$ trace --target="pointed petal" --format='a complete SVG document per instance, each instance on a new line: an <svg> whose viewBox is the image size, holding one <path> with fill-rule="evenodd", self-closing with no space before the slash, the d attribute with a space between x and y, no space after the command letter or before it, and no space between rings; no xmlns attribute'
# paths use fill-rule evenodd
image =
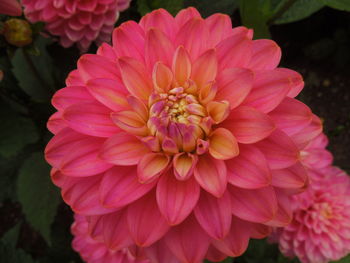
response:
<svg viewBox="0 0 350 263"><path fill-rule="evenodd" d="M289 136L288 136L280 130L276 129L270 136L263 140L258 142L256 145L263 153L268 161L269 167L272 169L282 169L290 166L296 163L299 158L299 150Z"/></svg>
<svg viewBox="0 0 350 263"><path fill-rule="evenodd" d="M239 149L237 141L230 131L224 128L216 128L211 134L209 138L209 152L214 158L222 160L227 160L236 157L239 153Z"/></svg>
<svg viewBox="0 0 350 263"><path fill-rule="evenodd" d="M171 225L176 225L181 223L192 211L196 205L199 198L200 191L200 187L196 181L193 177L185 181L181 181L177 180L173 174L170 172L163 175L160 179L157 186L157 201L159 209L162 214L167 221Z"/></svg>
<svg viewBox="0 0 350 263"><path fill-rule="evenodd" d="M121 131L112 121L110 117L111 110L102 105L95 103L78 103L80 104L75 104L65 109L63 117L66 121L67 125L71 128L79 132L84 134L89 135L100 137L109 137Z"/></svg>
<svg viewBox="0 0 350 263"><path fill-rule="evenodd" d="M213 246L211 245L209 248L205 257L208 260L214 262L220 262L225 260L226 257L227 259L227 255L223 253L217 249Z"/></svg>
<svg viewBox="0 0 350 263"><path fill-rule="evenodd" d="M176 15L175 20L178 25L179 29L181 27L187 22L193 18L201 18L201 17L200 13L196 9L192 7L187 7L189 8L183 9Z"/></svg>
<svg viewBox="0 0 350 263"><path fill-rule="evenodd" d="M146 105L140 100L137 98L133 96L128 96L127 99L127 101L132 110L134 110L140 117L143 121L147 122L147 121L149 117L148 113L148 109Z"/></svg>
<svg viewBox="0 0 350 263"><path fill-rule="evenodd" d="M149 152L148 148L137 138L124 132L119 132L119 133L107 139L103 145L100 150L99 157L106 162L111 163L117 165L136 165L139 161L145 154Z"/></svg>
<svg viewBox="0 0 350 263"><path fill-rule="evenodd" d="M80 75L79 70L75 69L76 70L71 71L68 75L66 79L66 85L69 86L82 86L84 85L84 81L82 79Z"/></svg>
<svg viewBox="0 0 350 263"><path fill-rule="evenodd" d="M230 108L233 109L240 105L247 96L251 90L253 85L254 73L248 69L236 68L230 68L222 71L218 76L217 81L218 91L216 97L217 100L227 100L230 104Z"/></svg>
<svg viewBox="0 0 350 263"><path fill-rule="evenodd" d="M63 110L68 107L74 104L88 102L94 102L94 98L90 94L86 88L87 87L79 86L71 86L59 90L55 93L51 101L53 106L58 110Z"/></svg>
<svg viewBox="0 0 350 263"><path fill-rule="evenodd" d="M165 243L165 242L160 241L158 242L149 247L145 248L144 251L148 259L153 263L165 263L163 262L170 263L181 263L178 260L172 253Z"/></svg>
<svg viewBox="0 0 350 263"><path fill-rule="evenodd" d="M279 71L277 70L263 71L256 72L255 78L252 91L250 93L246 98L243 103L243 105L250 106L255 108L263 113L267 113L271 111L278 106L287 95L291 89L292 83L289 77L285 72Z"/></svg>
<svg viewBox="0 0 350 263"><path fill-rule="evenodd" d="M217 13L212 15L205 19L205 21L209 29L210 37L210 46L214 48L217 44L231 35L233 30L232 29L232 24L231 19L228 15Z"/></svg>
<svg viewBox="0 0 350 263"><path fill-rule="evenodd" d="M157 63L156 63L153 69L152 80L153 78L153 83L155 88L158 92L163 93L168 91L173 80L173 74L169 68L167 66L160 62L159 62Z"/></svg>
<svg viewBox="0 0 350 263"><path fill-rule="evenodd" d="M148 183L154 180L160 176L164 171L167 167L170 161L170 157L162 153L148 153L143 156L138 163L137 172L139 180L142 183Z"/></svg>
<svg viewBox="0 0 350 263"><path fill-rule="evenodd" d="M255 70L270 70L275 69L278 65L280 61L281 57L281 50L279 46L273 41L268 39L257 39L259 40L254 40L252 44L252 57L250 62L248 66L248 68L252 68Z"/></svg>
<svg viewBox="0 0 350 263"><path fill-rule="evenodd" d="M293 70L285 68L276 68L278 69L274 69L278 72L282 72L288 76L291 81L292 82L290 91L288 92L287 96L293 98L297 96L301 91L303 89L304 85L303 77L297 72Z"/></svg>
<svg viewBox="0 0 350 263"><path fill-rule="evenodd" d="M210 49L204 53L194 62L193 66L191 79L194 80L199 88L203 88L207 83L215 80L217 73L217 69L218 65L217 62L216 53L214 49Z"/></svg>
<svg viewBox="0 0 350 263"><path fill-rule="evenodd" d="M196 218L203 229L207 232L210 237L217 239L223 239L228 233L230 229L232 216L230 196L227 190L221 198L217 198L206 192L202 191L197 205L194 211Z"/></svg>
<svg viewBox="0 0 350 263"><path fill-rule="evenodd" d="M272 228L263 224L255 223L250 223L251 227L251 238L257 239L261 239L266 237L271 234Z"/></svg>
<svg viewBox="0 0 350 263"><path fill-rule="evenodd" d="M272 170L272 185L276 187L283 188L288 188L297 189L301 190L301 189L305 188L308 182L308 178L306 170L300 162L297 162L296 164L287 168L279 170Z"/></svg>
<svg viewBox="0 0 350 263"><path fill-rule="evenodd" d="M66 121L62 118L62 112L60 111L58 111L51 115L47 123L47 127L50 132L54 134L56 134L63 129L67 127Z"/></svg>
<svg viewBox="0 0 350 263"><path fill-rule="evenodd" d="M198 159L197 155L189 154L191 153L181 152L183 153L176 154L173 159L174 174L175 176L178 180L187 180L193 173L195 167L197 163Z"/></svg>
<svg viewBox="0 0 350 263"><path fill-rule="evenodd" d="M69 152L63 157L59 169L65 174L69 176L82 177L94 175L105 171L112 167L112 164L107 163L103 161L98 157L98 153L104 141L103 139L92 137L76 142L72 145Z"/></svg>
<svg viewBox="0 0 350 263"><path fill-rule="evenodd" d="M274 189L270 186L268 187L250 190L239 188L232 186L228 187L231 197L232 213L236 216L244 220L252 222L263 223L272 220L275 216L277 212L277 204L276 195Z"/></svg>
<svg viewBox="0 0 350 263"><path fill-rule="evenodd" d="M228 182L238 187L248 189L255 189L265 187L271 184L271 173L269 169L268 164L265 157L261 151L256 147L252 145L240 145L240 154L235 158L231 160L226 161Z"/></svg>
<svg viewBox="0 0 350 263"><path fill-rule="evenodd" d="M116 61L117 57L117 56L113 48L113 47L106 43L102 43L100 47L98 48L96 54L105 57L111 60L112 61Z"/></svg>
<svg viewBox="0 0 350 263"><path fill-rule="evenodd" d="M104 174L100 187L100 199L102 204L106 207L113 207L117 208L125 206L131 203L140 198L150 191L156 184L143 184L139 183L135 166L129 167L125 167L117 166L119 167L114 167L109 170Z"/></svg>
<svg viewBox="0 0 350 263"><path fill-rule="evenodd" d="M194 175L197 181L201 186L204 189L218 198L222 196L225 192L227 183L225 162L221 160L217 160L213 158L208 154L200 155L198 162L194 171Z"/></svg>
<svg viewBox="0 0 350 263"><path fill-rule="evenodd" d="M191 74L191 63L188 52L187 51L183 46L179 46L175 52L173 59L172 68L172 70L174 74L175 79L180 86L184 85L184 84L189 78Z"/></svg>
<svg viewBox="0 0 350 263"><path fill-rule="evenodd" d="M236 138L238 142L242 143L247 144L255 143L262 140L270 135L275 129L275 125L272 119L267 115L251 107L244 106L240 106L232 111L226 120L221 125L231 131Z"/></svg>
<svg viewBox="0 0 350 263"><path fill-rule="evenodd" d="M150 78L144 65L140 62L136 60L129 57L123 57L118 60L119 62L122 77L124 84L129 92L134 96L138 97L136 98L147 100L150 95L152 91L152 82Z"/></svg>
<svg viewBox="0 0 350 263"><path fill-rule="evenodd" d="M202 261L206 253L209 246L209 238L199 225L194 216L190 216L181 224L175 227L173 227L165 237L165 241L167 245L174 255L178 258L180 262L187 263L198 263Z"/></svg>
<svg viewBox="0 0 350 263"><path fill-rule="evenodd" d="M149 130L147 126L146 125L146 121L134 110L128 110L124 111L114 112L110 114L110 117L114 124L123 130L130 134L137 136L146 136L149 134Z"/></svg>
<svg viewBox="0 0 350 263"><path fill-rule="evenodd" d="M290 200L290 197L283 192L283 190L276 189L276 195L279 197L277 198L278 204L278 209L275 218L268 222L266 224L270 226L277 227L284 227L290 224L293 218L293 215L292 204Z"/></svg>
<svg viewBox="0 0 350 263"><path fill-rule="evenodd" d="M232 219L231 228L228 235L222 240L213 240L212 243L214 247L223 253L229 256L233 257L237 257L243 254L247 248L249 240L250 232L250 225L248 222L238 219L240 218L233 217Z"/></svg>
<svg viewBox="0 0 350 263"><path fill-rule="evenodd" d="M128 226L130 234L137 246L144 247L150 246L164 236L169 229L169 226L166 221L161 214L157 206L155 194L152 192L133 203L128 207L127 216Z"/></svg>
<svg viewBox="0 0 350 263"><path fill-rule="evenodd" d="M207 110L208 114L211 118L216 124L220 123L226 119L229 115L230 111L230 106L228 102L226 101L219 102L217 101L212 101L207 104Z"/></svg>
<svg viewBox="0 0 350 263"><path fill-rule="evenodd" d="M115 111L125 110L128 105L126 98L128 93L124 86L118 81L107 79L94 79L88 81L86 85L88 90L94 98L112 110Z"/></svg>

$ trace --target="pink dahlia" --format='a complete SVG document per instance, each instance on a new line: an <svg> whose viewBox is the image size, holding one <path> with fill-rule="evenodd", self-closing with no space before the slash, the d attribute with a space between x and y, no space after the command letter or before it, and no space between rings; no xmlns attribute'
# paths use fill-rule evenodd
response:
<svg viewBox="0 0 350 263"><path fill-rule="evenodd" d="M20 4L17 0L1 0L0 3L0 14L3 14L13 16L21 16L22 14L22 8Z"/></svg>
<svg viewBox="0 0 350 263"><path fill-rule="evenodd" d="M68 47L76 43L82 51L86 51L93 41L100 45L103 42L109 42L111 33L118 18L119 12L124 10L128 7L131 0L22 0L26 17L32 22L45 22L47 31L51 34L60 37L60 44L64 47Z"/></svg>
<svg viewBox="0 0 350 263"><path fill-rule="evenodd" d="M294 98L303 88L302 77L294 71L278 67L281 55L280 48L272 40L252 40L252 31L243 27L232 28L230 17L217 13L204 20L195 8L187 8L174 17L161 9L148 14L138 23L131 21L124 23L113 31L113 45L102 44L96 55L86 54L78 60L78 69L71 72L66 81L67 86L56 93L51 102L58 111L49 119L48 127L55 135L45 150L46 159L53 166L51 178L62 190L63 199L75 212L88 216L91 238L102 241L113 250L127 248L135 254L148 258L153 262L174 262L197 263L206 258L213 261L242 254L248 245L249 238L262 238L269 234L270 226L285 226L292 220L288 195L302 191L307 183L307 173L301 162L301 152L322 130L321 122L308 107ZM161 261L158 257L165 257L168 261Z"/></svg>
<svg viewBox="0 0 350 263"><path fill-rule="evenodd" d="M306 192L292 197L292 203L294 207L294 211L293 220L291 224L285 227L274 230L273 239L279 243L280 250L287 256L292 257L297 256L302 263L326 263L330 261L338 260L350 252L350 204L349 200L350 192L350 178L346 173L335 167L327 167L316 172L324 176L314 179Z"/></svg>
<svg viewBox="0 0 350 263"><path fill-rule="evenodd" d="M75 214L75 220L71 228L72 233L74 237L72 244L73 249L78 252L83 260L88 263L149 263L149 261L142 260L138 260L126 249L118 251L114 251L110 249L102 242L97 241L93 239L89 236L88 222L84 216L79 215Z"/></svg>

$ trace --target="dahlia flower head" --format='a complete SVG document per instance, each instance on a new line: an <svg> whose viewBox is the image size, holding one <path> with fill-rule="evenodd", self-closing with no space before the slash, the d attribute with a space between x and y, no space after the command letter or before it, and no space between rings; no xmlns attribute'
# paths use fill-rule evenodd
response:
<svg viewBox="0 0 350 263"><path fill-rule="evenodd" d="M271 226L286 226L293 218L288 196L305 190L308 180L306 169L302 163L301 151L322 131L321 121L308 107L294 98L303 88L303 78L295 71L278 67L281 55L280 48L272 40L252 40L253 32L245 27L232 28L230 17L222 14L215 14L205 19L192 7L181 11L174 17L162 9L156 10L143 17L139 23L127 21L113 31L113 46L103 43L95 54L85 54L79 59L77 69L71 72L66 81L67 86L54 95L52 103L57 110L48 121L48 129L55 134L45 149L46 160L53 166L51 174L53 182L61 188L64 201L77 213L86 216L91 238L104 243L112 250L128 249L138 258L146 258L152 262L175 262L198 263L205 258L214 261L241 255L246 249L250 238L263 238L269 234Z"/></svg>
<svg viewBox="0 0 350 263"><path fill-rule="evenodd" d="M91 43L95 41L98 45L104 42L109 42L111 33L119 16L119 12L128 8L131 0L21 0L24 7L24 12L27 18L31 22L46 22L45 29L51 34L59 37L60 44L64 47L71 47L75 42L82 51L86 51L89 47Z"/></svg>
<svg viewBox="0 0 350 263"><path fill-rule="evenodd" d="M287 256L292 257L297 256L302 263L325 263L338 260L350 253L350 204L349 200L350 192L350 179L348 175L337 167L331 166L317 170L317 177L311 176L311 182L306 192L291 197L294 211L293 220L291 224L283 228L278 228L273 231L272 237L272 241L278 242L281 252Z"/></svg>

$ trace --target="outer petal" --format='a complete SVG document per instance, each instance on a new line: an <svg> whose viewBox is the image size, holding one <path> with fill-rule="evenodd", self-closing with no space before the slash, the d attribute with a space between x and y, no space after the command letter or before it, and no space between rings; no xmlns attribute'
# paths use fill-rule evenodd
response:
<svg viewBox="0 0 350 263"><path fill-rule="evenodd" d="M275 126L273 120L267 115L251 107L241 106L231 111L230 115L221 125L231 131L236 138L238 142L246 144L250 144L255 143L262 140L267 137L275 130Z"/></svg>
<svg viewBox="0 0 350 263"><path fill-rule="evenodd" d="M68 126L77 131L84 134L89 135L101 137L109 137L115 134L121 130L111 121L110 115L111 111L106 107L96 103L78 103L80 104L75 104L67 108L63 113L63 117L66 121Z"/></svg>
<svg viewBox="0 0 350 263"><path fill-rule="evenodd" d="M252 44L252 57L250 62L248 66L249 68L253 68L255 70L271 70L275 68L276 68L280 61L281 57L281 50L280 48L274 41L266 39L261 39L257 40L254 40Z"/></svg>
<svg viewBox="0 0 350 263"><path fill-rule="evenodd" d="M90 94L86 88L87 87L81 86L71 86L59 90L55 93L52 99L52 104L55 108L59 110L63 110L68 107L74 104L79 103L90 102L94 102L94 99Z"/></svg>
<svg viewBox="0 0 350 263"><path fill-rule="evenodd" d="M199 198L200 192L200 188L196 180L192 177L185 181L181 181L177 180L173 174L169 172L169 173L163 175L160 179L157 186L157 201L159 209L162 214L170 225L176 225L180 223L191 213L193 209L196 205Z"/></svg>
<svg viewBox="0 0 350 263"><path fill-rule="evenodd" d="M195 8L191 7L188 8L184 9L183 9L177 14L175 18L175 22L177 23L179 28L181 27L187 22L193 18L201 18L201 16L199 12Z"/></svg>
<svg viewBox="0 0 350 263"><path fill-rule="evenodd" d="M136 165L142 157L144 155L149 152L149 149L137 138L124 132L119 132L119 133L107 139L101 148L100 151L99 157L105 161L111 163L118 165Z"/></svg>
<svg viewBox="0 0 350 263"><path fill-rule="evenodd" d="M47 123L47 127L50 132L54 134L56 134L63 129L67 127L65 120L64 121L62 117L62 113L63 112L60 111L56 112L52 115L50 117Z"/></svg>
<svg viewBox="0 0 350 263"><path fill-rule="evenodd" d="M100 102L112 110L115 111L125 110L128 106L127 102L126 97L128 93L124 86L118 81L107 79L94 79L87 82L87 88L93 97Z"/></svg>
<svg viewBox="0 0 350 263"><path fill-rule="evenodd" d="M223 253L217 249L213 246L211 245L208 250L206 255L206 259L212 262L220 262L227 258L227 255Z"/></svg>
<svg viewBox="0 0 350 263"><path fill-rule="evenodd" d="M181 262L186 263L201 263L206 253L209 246L209 238L199 225L194 216L190 216L181 224L177 226L172 228L165 238L165 242L172 252Z"/></svg>
<svg viewBox="0 0 350 263"><path fill-rule="evenodd" d="M111 60L112 61L116 61L117 57L117 56L113 47L106 43L102 43L100 47L98 48L96 54L105 57Z"/></svg>
<svg viewBox="0 0 350 263"><path fill-rule="evenodd" d="M240 148L240 152L239 156L233 159L226 161L227 172L227 176L229 183L240 188L251 189L261 188L270 185L271 181L271 173L268 164L264 155L259 149L254 146L250 145L242 145Z"/></svg>
<svg viewBox="0 0 350 263"><path fill-rule="evenodd" d="M219 198L223 195L226 189L227 182L226 173L226 167L224 161L220 160L217 160L206 154L200 156L196 167L194 171L194 175L197 181L201 186L204 189L208 192Z"/></svg>
<svg viewBox="0 0 350 263"><path fill-rule="evenodd" d="M304 165L310 168L318 168L316 169L327 167L333 163L333 156L329 151L322 149L309 149L306 151L301 151L301 160L303 164Z"/></svg>
<svg viewBox="0 0 350 263"><path fill-rule="evenodd" d="M287 95L289 97L293 98L297 96L301 91L303 89L304 85L303 77L297 72L290 69L284 68L277 68L276 71L278 72L282 72L285 74L287 74L292 83L291 89L290 90Z"/></svg>
<svg viewBox="0 0 350 263"><path fill-rule="evenodd" d="M232 216L231 209L231 205L230 196L227 191L221 198L217 198L206 192L202 191L199 201L194 211L197 220L202 227L208 234L210 236L216 239L223 239L228 233L230 229Z"/></svg>
<svg viewBox="0 0 350 263"><path fill-rule="evenodd" d="M218 250L227 255L232 257L236 257L241 255L247 249L250 235L250 225L248 222L238 219L240 218L233 217L232 219L231 228L228 235L222 240L213 240L212 243Z"/></svg>
<svg viewBox="0 0 350 263"><path fill-rule="evenodd" d="M282 169L290 166L297 162L299 158L299 150L293 142L290 137L289 137L284 133L277 128L269 137L257 143L258 148L263 152L265 156L268 161L269 167L272 169Z"/></svg>
<svg viewBox="0 0 350 263"><path fill-rule="evenodd" d="M194 62L193 66L191 79L194 80L199 88L203 88L208 82L215 80L217 73L217 66L218 68L217 62L216 53L214 49L210 49L204 53Z"/></svg>
<svg viewBox="0 0 350 263"><path fill-rule="evenodd" d="M283 188L301 189L305 188L308 182L308 178L307 173L305 169L301 164L302 163L298 162L296 164L290 167L284 169L278 170L272 170L272 185L276 187Z"/></svg>
<svg viewBox="0 0 350 263"><path fill-rule="evenodd" d="M211 42L209 46L214 47L220 42L224 39L228 37L233 34L231 19L228 15L218 13L212 15L205 19L205 21L209 29L210 36Z"/></svg>
<svg viewBox="0 0 350 263"><path fill-rule="evenodd" d="M82 177L94 175L105 171L112 167L112 165L103 161L98 157L98 153L104 141L103 139L97 138L87 138L74 143L66 154L62 159L59 169L65 174L69 176Z"/></svg>
<svg viewBox="0 0 350 263"><path fill-rule="evenodd" d="M138 182L136 167L118 167L114 167L109 170L104 174L100 187L100 199L102 204L106 207L122 207L127 205L133 202L143 196L151 190L156 184L142 184Z"/></svg>
<svg viewBox="0 0 350 263"><path fill-rule="evenodd" d="M169 156L166 155L162 153L148 153L141 158L138 164L137 171L138 177L140 182L143 183L148 183L154 180L160 176L165 170L169 164L170 160Z"/></svg>
<svg viewBox="0 0 350 263"><path fill-rule="evenodd" d="M155 197L155 194L152 192L138 200L128 207L127 217L130 234L137 246L146 247L151 245L161 238L169 230L169 226L166 221L162 216L158 209L157 204Z"/></svg>
<svg viewBox="0 0 350 263"><path fill-rule="evenodd" d="M22 14L22 9L21 5L18 1L14 0L3 0L0 4L0 13L5 15L16 16L21 16Z"/></svg>
<svg viewBox="0 0 350 263"><path fill-rule="evenodd" d="M277 212L277 204L276 195L274 190L271 186L259 189L249 190L239 188L232 186L228 187L231 196L232 212L235 216L247 221L261 223L267 222L273 219Z"/></svg>
<svg viewBox="0 0 350 263"><path fill-rule="evenodd" d="M251 90L253 83L254 73L248 69L238 68L230 68L224 70L218 74L217 83L218 87L218 91L216 95L216 100L227 100L230 104L231 109L235 108L242 103Z"/></svg>
<svg viewBox="0 0 350 263"><path fill-rule="evenodd" d="M187 51L183 46L179 46L176 51L173 58L172 69L175 79L179 85L183 85L189 78L191 74L191 63L189 55Z"/></svg>
<svg viewBox="0 0 350 263"><path fill-rule="evenodd" d="M278 197L278 209L275 218L266 224L275 227L284 227L291 223L293 216L292 205L290 201L290 197L285 194L282 190L276 189L276 194Z"/></svg>
<svg viewBox="0 0 350 263"><path fill-rule="evenodd" d="M260 71L256 73L253 88L252 90L243 103L243 105L249 106L253 107L262 112L267 113L271 111L278 106L285 97L286 97L292 86L292 83L287 73L276 70L270 70L268 71Z"/></svg>
<svg viewBox="0 0 350 263"><path fill-rule="evenodd" d="M149 247L145 248L145 255L146 253L148 259L153 263L165 263L163 262L170 263L180 263L177 258L173 255L169 248L166 246L165 242L161 240L161 241L158 242Z"/></svg>

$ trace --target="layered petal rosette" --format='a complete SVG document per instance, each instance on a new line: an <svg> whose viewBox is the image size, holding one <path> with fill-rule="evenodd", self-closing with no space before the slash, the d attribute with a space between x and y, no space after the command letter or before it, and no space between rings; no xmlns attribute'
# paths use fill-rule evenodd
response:
<svg viewBox="0 0 350 263"><path fill-rule="evenodd" d="M312 177L312 182L306 192L292 197L292 202L294 211L293 220L291 224L283 228L278 228L274 230L272 237L273 241L279 242L279 248L286 256L293 257L297 256L302 263L325 263L338 260L350 253L350 205L349 201L350 191L350 180L349 176L338 168L332 166L317 170L317 175L323 176Z"/></svg>
<svg viewBox="0 0 350 263"><path fill-rule="evenodd" d="M46 22L45 29L51 34L60 37L60 44L64 47L68 47L76 43L82 51L86 51L92 42L99 44L110 41L110 35L119 16L119 11L123 11L128 7L131 0L21 0L24 7L24 12L28 20L32 22Z"/></svg>
<svg viewBox="0 0 350 263"><path fill-rule="evenodd" d="M250 238L262 238L269 234L270 226L285 226L292 220L288 195L303 191L308 181L306 170L301 162L301 152L322 130L321 121L302 103L294 98L303 88L302 78L296 71L278 67L281 55L280 49L272 40L252 40L252 31L243 27L232 28L230 17L222 14L215 14L205 19L192 7L180 12L175 18L161 9L148 14L138 23L131 21L124 23L113 31L113 45L102 44L95 55L83 55L78 62L78 68L70 73L66 81L67 87L60 90L54 95L52 102L57 111L49 120L48 127L55 135L47 146L45 153L47 161L52 165L52 181L62 189L63 200L77 213L87 216L91 238L104 241L113 250L129 248L135 256L146 257L152 262L175 262L198 263L205 258L217 262L228 256L240 256L245 250Z"/></svg>

